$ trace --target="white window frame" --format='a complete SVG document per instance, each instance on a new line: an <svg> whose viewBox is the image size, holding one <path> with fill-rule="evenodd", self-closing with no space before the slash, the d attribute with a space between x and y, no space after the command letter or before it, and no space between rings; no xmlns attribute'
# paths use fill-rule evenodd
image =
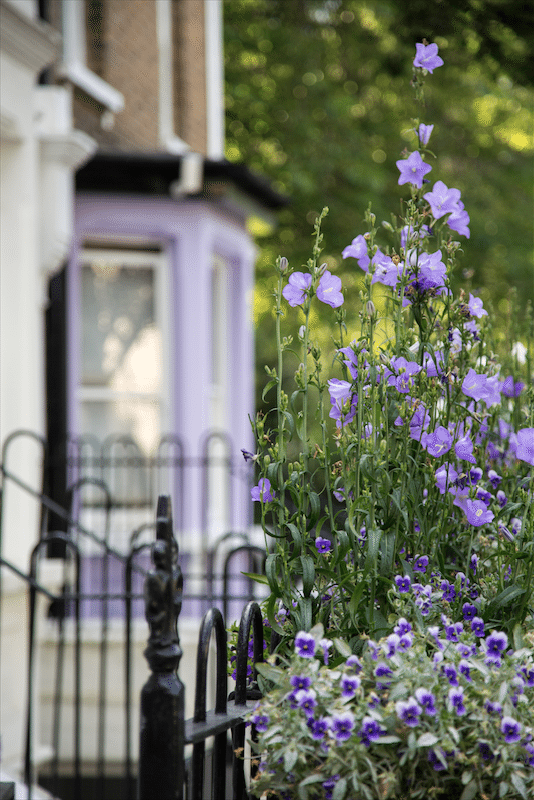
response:
<svg viewBox="0 0 534 800"><path fill-rule="evenodd" d="M120 263L126 262L128 267L154 268L154 309L157 325L161 332L162 346L162 372L160 392L158 394L138 392L119 392L106 387L87 386L82 383L81 366L79 378L76 389L77 419L81 419L81 408L83 403L89 401L102 401L125 398L132 399L158 400L160 409L160 435L170 429L171 415L171 399L170 392L171 386L169 368L172 359L170 333L168 257L163 249L159 251L109 246L104 248L86 243L79 253L78 259L80 274L80 292L81 290L81 273L83 265L102 259ZM81 349L81 340L78 345Z"/></svg>
<svg viewBox="0 0 534 800"><path fill-rule="evenodd" d="M59 74L90 96L112 113L120 113L124 108L124 96L87 67L86 26L86 0L62 0L63 42L63 59L59 69Z"/></svg>

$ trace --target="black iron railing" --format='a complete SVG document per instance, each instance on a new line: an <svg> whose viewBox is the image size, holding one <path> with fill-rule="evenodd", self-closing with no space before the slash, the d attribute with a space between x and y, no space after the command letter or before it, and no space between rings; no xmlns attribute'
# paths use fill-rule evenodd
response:
<svg viewBox="0 0 534 800"><path fill-rule="evenodd" d="M63 800L127 800L155 798L245 798L247 784L243 759L228 759L234 750L242 748L245 735L243 714L258 692L246 682L248 646L252 635L256 660L263 658L263 632L261 615L250 580L240 577L240 584L232 583L232 559L241 559L238 570L261 573L265 556L242 532L221 537L206 558L208 573L197 577L197 591L181 593L180 555L174 538L170 496L159 496L156 522L144 524L129 537L129 549L125 554L110 546L106 531L100 537L80 523L72 509L66 510L44 493L32 488L2 465L3 483L11 481L40 504L39 538L26 573L0 556L0 562L27 584L29 604L26 734L24 744L25 782L31 787L37 780ZM44 685L36 686L36 667L39 650L37 602L41 597L48 606L47 634L54 659L48 688L51 698L49 745L53 756L44 768L36 769L33 743L38 697ZM206 611L199 633L194 715L190 721L184 721L177 668L181 656L176 623L183 603ZM152 679L143 695L141 747L137 759L135 720L136 693L133 675L140 670L133 642L139 639L140 609L148 602L150 637L146 652ZM225 613L231 603L250 601L241 622L238 645L235 693L228 700ZM107 754L113 733L109 730L109 688L120 680L123 709L123 759L110 765ZM87 677L84 646L89 602L97 605L97 621L93 620L93 651L97 651L96 668L91 661L97 688L90 712L84 704L84 683ZM51 548L63 553L62 587L59 593L46 588L39 572ZM161 714L170 697L170 726L180 719L183 734L161 736L162 725L157 725L163 750L147 736L150 714ZM97 583L84 584L85 540L101 549L102 561ZM215 646L216 688L214 709L207 709L208 654L212 638ZM96 715L96 738L90 759L85 752L88 715ZM65 739L65 707L72 718L69 756L61 754ZM122 652L122 674L110 666L111 644ZM47 516L52 513L64 522L66 531L48 531ZM110 492L95 479L95 490L102 493L104 509L112 506ZM154 768L160 780L167 780L167 788L154 793ZM175 762L166 771L160 767L164 753ZM111 625L111 604L122 609ZM192 755L184 762L184 747L191 745ZM148 550L153 550L154 568L150 568ZM117 624L124 630L117 646ZM156 544L149 541L156 528ZM223 571L215 574L216 563Z"/></svg>

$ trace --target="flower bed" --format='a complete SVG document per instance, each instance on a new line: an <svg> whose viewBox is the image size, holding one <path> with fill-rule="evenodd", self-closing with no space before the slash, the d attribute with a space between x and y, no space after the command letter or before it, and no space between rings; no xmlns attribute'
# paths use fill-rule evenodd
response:
<svg viewBox="0 0 534 800"><path fill-rule="evenodd" d="M414 797L527 797L532 784L532 701L531 694L532 647L534 554L533 474L534 458L534 389L532 383L532 318L502 355L495 352L491 316L470 289L454 297L451 284L463 237L470 237L469 218L459 191L434 178L430 141L435 125L413 119L414 148L397 161L403 213L378 226L370 207L366 214L366 232L357 235L343 252L364 275L359 324L349 335L342 283L321 261L321 224L326 208L316 221L313 252L305 272L291 269L286 258L278 258L275 297L277 368L270 370L263 397L276 396L271 413L254 421L258 452L249 455L260 471L251 499L259 503L268 553L264 580L271 591L265 607L269 635L276 634L276 657L288 668L261 667L265 687L276 686L255 713L262 763L257 786L284 792L284 779L298 797ZM328 367L310 326L315 303L331 305L335 319L335 357ZM436 46L425 42L417 45L412 84L421 101L426 76L443 64ZM337 643L333 667L322 665L302 650L305 643L314 651L320 638ZM282 333L282 317L289 312L303 315L297 343ZM285 380L285 363L295 351L300 360L289 387ZM292 689L291 678L305 677L300 700ZM304 765L312 752L315 766L312 771ZM410 628L401 633L401 617ZM498 705L490 712L486 700Z"/></svg>

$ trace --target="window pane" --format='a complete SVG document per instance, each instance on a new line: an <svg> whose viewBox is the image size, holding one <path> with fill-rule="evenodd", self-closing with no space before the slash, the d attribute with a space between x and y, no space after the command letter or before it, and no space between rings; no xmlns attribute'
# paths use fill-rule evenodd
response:
<svg viewBox="0 0 534 800"><path fill-rule="evenodd" d="M116 436L126 435L132 437L142 452L146 455L152 454L156 449L161 436L160 421L160 403L156 400L147 399L138 397L126 397L100 401L90 400L81 402L81 430L85 433L89 433L96 437L102 443L110 434Z"/></svg>
<svg viewBox="0 0 534 800"><path fill-rule="evenodd" d="M96 254L91 263L82 264L82 385L106 387L114 391L159 393L161 386L161 333L156 323L155 310L155 279L154 268L150 266L128 266L127 259L124 264L116 259L107 259L104 253L101 258Z"/></svg>

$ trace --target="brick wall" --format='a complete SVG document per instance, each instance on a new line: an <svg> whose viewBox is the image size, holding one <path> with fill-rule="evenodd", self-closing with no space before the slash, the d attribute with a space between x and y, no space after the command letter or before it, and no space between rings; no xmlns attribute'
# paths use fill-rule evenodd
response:
<svg viewBox="0 0 534 800"><path fill-rule="evenodd" d="M204 0L179 0L173 3L173 44L175 62L174 67L174 122L176 134L190 145L194 151L206 154L207 149L206 102L205 41L204 36Z"/></svg>
<svg viewBox="0 0 534 800"><path fill-rule="evenodd" d="M102 78L124 95L125 109L116 116L113 132L117 142L124 148L155 150L158 146L158 60L156 26L156 3L145 0L105 0L103 11L103 29L105 44L102 56Z"/></svg>

